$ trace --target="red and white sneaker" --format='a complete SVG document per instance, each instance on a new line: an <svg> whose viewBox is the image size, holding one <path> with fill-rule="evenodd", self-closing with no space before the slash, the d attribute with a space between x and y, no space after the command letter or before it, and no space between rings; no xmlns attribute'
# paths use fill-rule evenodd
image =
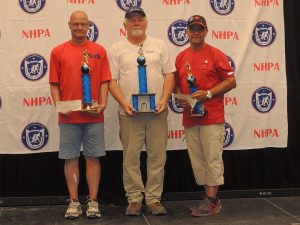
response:
<svg viewBox="0 0 300 225"><path fill-rule="evenodd" d="M191 215L195 217L202 217L207 216L214 215L219 213L222 207L221 203L219 199L217 200L216 204L212 203L209 199L205 198L203 203L196 207L192 207L190 208L191 212Z"/></svg>

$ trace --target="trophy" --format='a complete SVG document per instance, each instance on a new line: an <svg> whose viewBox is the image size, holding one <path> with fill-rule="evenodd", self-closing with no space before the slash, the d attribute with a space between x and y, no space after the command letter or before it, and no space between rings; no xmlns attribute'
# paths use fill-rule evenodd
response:
<svg viewBox="0 0 300 225"><path fill-rule="evenodd" d="M92 109L91 106L95 104L94 103L92 99L92 92L91 81L90 68L88 60L89 55L88 54L87 50L86 49L83 53L83 60L81 69L82 75L82 79L83 97L83 102L82 111L88 111L90 112L97 111L97 109Z"/></svg>
<svg viewBox="0 0 300 225"><path fill-rule="evenodd" d="M145 62L146 64L146 58L144 57L143 50L143 44L141 44L140 47L139 51L139 55L137 59L138 66L139 86L139 94L132 94L133 104L134 110L135 108L135 113L144 113L155 112L156 108L155 103L155 93L148 93L147 82L147 78L146 67Z"/></svg>
<svg viewBox="0 0 300 225"><path fill-rule="evenodd" d="M196 78L194 76L191 71L191 67L189 63L187 61L186 66L188 70L188 73L187 82L189 86L191 93L193 93L197 91L198 90L198 86L196 82ZM204 106L200 101L197 101L193 108L191 110L191 116L204 116L207 112L207 111Z"/></svg>

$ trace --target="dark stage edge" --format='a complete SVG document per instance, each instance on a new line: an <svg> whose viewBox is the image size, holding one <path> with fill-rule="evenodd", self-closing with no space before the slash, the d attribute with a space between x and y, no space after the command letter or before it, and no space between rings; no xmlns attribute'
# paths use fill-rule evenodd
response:
<svg viewBox="0 0 300 225"><path fill-rule="evenodd" d="M266 225L300 225L300 196L290 196L288 197L243 198L225 199L221 199L223 207L220 214L213 216L198 218L191 217L189 213L189 207L198 203L198 200L167 201L163 201L168 213L166 216L154 216L149 214L144 207L141 216L135 217L128 217L124 214L126 206L124 205L101 204L101 211L102 217L99 219L87 219L84 214L77 219L71 220L64 219L64 213L66 209L66 205L21 206L0 207L0 225L60 225L95 224L116 225L120 224L125 225L165 225L169 224L176 225L192 225L196 224L211 225ZM82 210L85 211L85 205Z"/></svg>
<svg viewBox="0 0 300 225"><path fill-rule="evenodd" d="M222 199L245 198L254 198L277 197L300 196L300 188L290 188L288 189L263 189L241 190L219 191L219 197ZM10 197L0 198L0 207L15 206L26 206L49 205L65 205L68 198L68 196L34 196L30 197ZM171 193L165 193L162 197L162 201L171 201L194 200L199 200L203 198L204 192L173 192ZM124 195L123 198L114 199L109 201L100 199L100 203L105 204L123 205L127 203ZM84 202L87 196L80 196L80 201Z"/></svg>

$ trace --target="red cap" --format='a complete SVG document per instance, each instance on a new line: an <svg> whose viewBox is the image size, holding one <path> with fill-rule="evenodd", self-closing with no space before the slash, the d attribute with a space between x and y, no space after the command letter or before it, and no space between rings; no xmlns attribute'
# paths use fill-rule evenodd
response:
<svg viewBox="0 0 300 225"><path fill-rule="evenodd" d="M203 28L207 28L207 26L206 21L204 17L199 15L195 15L193 16L192 16L188 19L187 24L187 26L188 28L194 24L198 24L202 26Z"/></svg>

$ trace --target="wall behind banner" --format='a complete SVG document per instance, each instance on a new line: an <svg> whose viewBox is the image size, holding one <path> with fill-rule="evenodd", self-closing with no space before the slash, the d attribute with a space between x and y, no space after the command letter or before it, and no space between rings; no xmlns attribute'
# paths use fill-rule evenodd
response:
<svg viewBox="0 0 300 225"><path fill-rule="evenodd" d="M90 39L103 45L108 50L113 43L125 38L126 34L122 24L125 10L132 5L142 6L146 12L149 22L148 34L163 39L169 46L174 60L178 52L189 46L185 31L187 18L194 14L201 14L207 18L209 32L206 41L226 52L231 65L236 69L237 88L225 95L226 119L226 137L224 145L227 150L253 149L269 147L286 147L288 130L287 119L287 98L284 25L283 12L283 1L247 0L240 1L230 0L225 2L218 0L157 0L153 1L141 0L124 1L88 0L59 0L13 1L5 0L1 3L4 9L0 16L1 27L0 90L1 107L0 112L0 154L23 154L58 151L58 136L57 115L50 95L48 82L49 68L49 57L52 47L71 38L67 23L71 12L80 9L87 12L92 22L88 35ZM168 150L186 149L184 132L180 122L182 115L173 97L170 101ZM110 97L108 106L105 112L105 129L106 149L111 150L120 150L121 146L118 136L117 103Z"/></svg>

